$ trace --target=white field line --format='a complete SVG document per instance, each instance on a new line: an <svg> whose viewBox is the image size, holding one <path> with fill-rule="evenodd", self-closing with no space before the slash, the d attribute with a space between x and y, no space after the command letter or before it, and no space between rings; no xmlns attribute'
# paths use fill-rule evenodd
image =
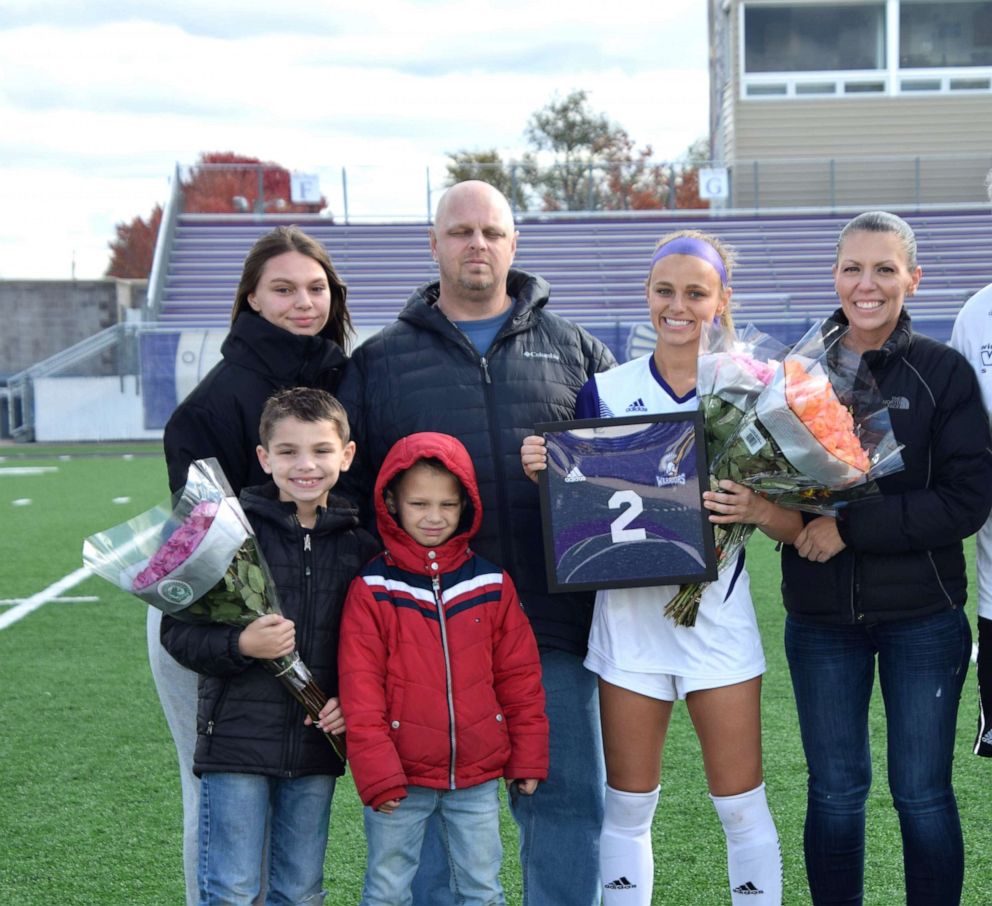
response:
<svg viewBox="0 0 992 906"><path fill-rule="evenodd" d="M39 592L25 599L0 616L0 630L6 628L40 607L58 597L61 593L78 584L91 575L90 570L85 566L80 568Z"/></svg>
<svg viewBox="0 0 992 906"><path fill-rule="evenodd" d="M93 603L98 602L101 598L95 596L60 596L52 599L52 603ZM5 606L18 605L27 599L21 598L8 598L6 599L0 599L0 606Z"/></svg>
<svg viewBox="0 0 992 906"><path fill-rule="evenodd" d="M28 466L18 467L14 466L10 467L4 466L0 468L0 477L5 476L27 476L51 473L58 471L58 467L53 466L49 467L40 467Z"/></svg>

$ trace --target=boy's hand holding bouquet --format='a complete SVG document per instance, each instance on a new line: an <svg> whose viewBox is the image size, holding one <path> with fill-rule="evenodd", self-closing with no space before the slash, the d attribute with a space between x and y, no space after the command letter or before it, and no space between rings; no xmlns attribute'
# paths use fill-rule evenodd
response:
<svg viewBox="0 0 992 906"><path fill-rule="evenodd" d="M336 701L322 692L295 649L295 626L281 614L274 582L248 520L215 458L192 462L185 487L172 502L162 504L126 522L84 540L82 561L96 574L178 620L194 623L222 623L245 627L238 640L240 653L258 660L281 681L307 712L306 722L325 730L325 736L343 762L345 756L343 740L326 731L344 729Z"/></svg>

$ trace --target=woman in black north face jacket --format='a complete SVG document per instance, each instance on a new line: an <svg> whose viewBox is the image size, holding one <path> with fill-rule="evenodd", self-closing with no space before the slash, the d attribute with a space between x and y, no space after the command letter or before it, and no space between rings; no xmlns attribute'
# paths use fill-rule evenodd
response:
<svg viewBox="0 0 992 906"><path fill-rule="evenodd" d="M814 904L863 902L865 803L872 781L867 712L877 668L885 704L889 784L901 827L908 903L944 906L959 904L963 878L963 847L951 773L958 704L971 650L970 624L964 612L967 585L962 540L982 526L992 504L992 442L975 375L967 361L952 348L914 332L902 303L915 292L921 276L913 232L902 219L884 212L869 212L853 219L840 234L834 276L841 307L833 318L850 326L842 341L871 371L885 399L905 469L879 480L879 494L848 504L835 517L806 515L793 545L782 548L783 596L787 612L785 640L809 774L804 856Z"/></svg>

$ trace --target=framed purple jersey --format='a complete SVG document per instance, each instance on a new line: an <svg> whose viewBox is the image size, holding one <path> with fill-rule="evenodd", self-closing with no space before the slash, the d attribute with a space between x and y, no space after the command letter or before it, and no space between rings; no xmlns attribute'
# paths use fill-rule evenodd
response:
<svg viewBox="0 0 992 906"><path fill-rule="evenodd" d="M540 492L549 592L709 582L718 577L713 532L702 504L702 492L708 486L702 414L694 411L604 419L588 419L535 425L536 432L544 435L547 446L547 469L539 473Z"/></svg>

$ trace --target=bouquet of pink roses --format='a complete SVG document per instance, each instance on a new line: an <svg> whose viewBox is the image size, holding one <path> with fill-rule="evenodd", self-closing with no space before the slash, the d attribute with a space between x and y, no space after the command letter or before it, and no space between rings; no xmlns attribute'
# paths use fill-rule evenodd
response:
<svg viewBox="0 0 992 906"><path fill-rule="evenodd" d="M730 439L734 437L746 413L753 408L758 397L771 381L788 351L784 344L748 323L737 335L718 323L704 327L698 361L696 391L699 405L704 417L704 429L707 448L707 461L711 464L719 458ZM713 528L718 570L733 560L754 531L754 526L742 522L729 525L718 525ZM683 625L693 625L703 585L695 583L685 587L666 608L666 613ZM688 612L681 610L679 594L691 600ZM718 480L711 467L711 487L716 490ZM692 622L683 622L690 617Z"/></svg>
<svg viewBox="0 0 992 906"><path fill-rule="evenodd" d="M727 338L713 335L703 340L708 349L700 355L697 390L706 425L711 488L717 489L719 480L728 479L747 486L784 506L826 513L846 501L876 490L874 480L902 468L899 444L895 440L885 404L867 368L839 342L846 331L845 326L826 320L815 325L777 365L774 341L749 326L740 335L746 339L744 353ZM746 523L715 527L718 568L731 563L755 529ZM704 585L697 583L683 586L666 605L665 613L682 626L694 625Z"/></svg>
<svg viewBox="0 0 992 906"><path fill-rule="evenodd" d="M177 619L188 622L246 625L264 614L280 612L275 585L248 520L215 458L192 462L185 487L172 504L162 504L126 522L88 537L83 544L83 563L96 574ZM282 682L315 722L328 699L296 651L287 656L260 662ZM343 740L324 734L340 758L345 761Z"/></svg>

